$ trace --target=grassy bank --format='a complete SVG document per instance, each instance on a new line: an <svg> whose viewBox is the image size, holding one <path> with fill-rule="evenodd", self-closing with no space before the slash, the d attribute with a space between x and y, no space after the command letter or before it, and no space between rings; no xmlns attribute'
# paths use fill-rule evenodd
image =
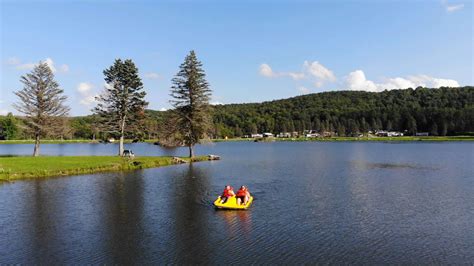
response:
<svg viewBox="0 0 474 266"><path fill-rule="evenodd" d="M41 140L41 144L59 144L78 143L100 143L100 141L98 140L82 139L71 139L69 140ZM0 140L0 144L34 144L36 140ZM144 140L143 142L149 143L153 143L157 141L155 140ZM124 140L124 143L131 143L134 141L131 139L128 139ZM116 141L112 143L118 143L120 142Z"/></svg>
<svg viewBox="0 0 474 266"><path fill-rule="evenodd" d="M401 137L340 137L318 138L285 138L287 139L282 138L276 139L279 141L383 141L441 141L474 141L474 136L429 136L425 137L407 136L403 136Z"/></svg>
<svg viewBox="0 0 474 266"><path fill-rule="evenodd" d="M99 143L99 141L97 140L77 139L72 139L70 140L41 140L41 144L57 144L76 143ZM36 140L0 140L0 144L34 144Z"/></svg>
<svg viewBox="0 0 474 266"><path fill-rule="evenodd" d="M149 168L171 165L174 164L173 157L137 157L132 160L126 159L116 156L43 156L41 157L0 157L0 180L7 181L22 179L32 179L56 176L62 176L94 173L101 172L129 170ZM200 161L207 160L206 156L195 157L195 161ZM181 158L188 162L189 158Z"/></svg>

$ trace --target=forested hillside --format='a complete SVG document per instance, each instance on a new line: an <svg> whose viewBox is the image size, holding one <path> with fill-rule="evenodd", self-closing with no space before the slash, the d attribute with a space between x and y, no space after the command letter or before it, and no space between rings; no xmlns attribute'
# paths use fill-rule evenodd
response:
<svg viewBox="0 0 474 266"><path fill-rule="evenodd" d="M225 136L232 137L253 133L270 132L274 133L310 130L337 132L341 136L348 136L373 130L382 130L406 131L407 135L416 132L428 132L432 135L451 135L474 134L474 87L432 89L426 88L385 91L380 93L356 91L341 91L327 92L305 95L292 98L261 103L241 104L231 104L214 106L213 114L214 126L212 137L221 138ZM69 118L69 123L64 123L64 129L48 137L53 139L60 138L80 138L87 139L114 136L110 132L106 134L100 131L93 116ZM164 124L163 121L168 112L146 110L147 118L140 127L140 132L128 133L127 138L157 138ZM22 130L22 118L0 117L0 139L25 138L32 138L29 134Z"/></svg>
<svg viewBox="0 0 474 266"><path fill-rule="evenodd" d="M237 104L221 105L215 107L214 121L219 135L239 135L258 132L271 132L302 131L306 129L311 129L319 131L336 131L340 135L347 135L379 129L403 131L407 130L409 134L415 132L428 132L432 135L450 135L470 132L474 132L474 87L464 87L460 88L447 88L433 89L423 88L387 91L378 93L357 91L342 91L326 92L300 96L288 99L252 104Z"/></svg>

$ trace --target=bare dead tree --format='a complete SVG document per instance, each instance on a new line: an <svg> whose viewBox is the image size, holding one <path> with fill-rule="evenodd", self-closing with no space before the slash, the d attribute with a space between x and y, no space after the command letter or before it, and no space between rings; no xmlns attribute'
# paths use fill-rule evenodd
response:
<svg viewBox="0 0 474 266"><path fill-rule="evenodd" d="M39 156L40 138L45 135L56 130L63 125L58 118L66 116L70 108L64 105L67 98L63 93L64 91L60 88L58 83L54 79L54 75L46 62L40 62L31 72L21 77L20 81L24 84L22 89L14 93L19 97L20 101L14 105L14 108L25 115L25 124L28 130L34 134L35 142L33 156Z"/></svg>

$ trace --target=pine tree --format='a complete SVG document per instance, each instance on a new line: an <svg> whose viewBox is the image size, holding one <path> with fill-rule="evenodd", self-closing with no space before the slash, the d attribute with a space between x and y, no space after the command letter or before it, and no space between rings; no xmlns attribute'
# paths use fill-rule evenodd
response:
<svg viewBox="0 0 474 266"><path fill-rule="evenodd" d="M132 60L128 59L124 61L120 59L116 59L113 65L109 68L103 71L106 83L105 92L96 98L98 104L93 110L98 116L101 122L103 129L120 136L119 155L122 156L124 151L124 137L127 132L133 131L133 127L129 125L139 124L140 119L143 119L144 111L148 104L144 99L146 94L143 88L143 85L138 73L138 70Z"/></svg>
<svg viewBox="0 0 474 266"><path fill-rule="evenodd" d="M31 72L21 77L21 81L23 84L23 89L14 93L21 99L14 106L19 112L24 114L26 118L25 122L27 129L32 132L35 138L35 143L33 156L39 156L40 138L50 132L53 132L61 128L62 124L57 122L62 119L57 119L67 115L70 108L64 105L67 98L58 84L54 79L54 74L46 62L39 62Z"/></svg>
<svg viewBox="0 0 474 266"><path fill-rule="evenodd" d="M205 73L202 67L202 63L198 60L194 51L191 51L186 57L184 62L180 66L180 70L172 81L171 95L174 99L169 102L174 106L173 115L175 130L182 139L185 145L189 147L189 154L190 158L194 158L193 146L201 139L207 136L212 127L212 122L210 114L210 107L209 102L211 95L211 91L208 83L205 78Z"/></svg>

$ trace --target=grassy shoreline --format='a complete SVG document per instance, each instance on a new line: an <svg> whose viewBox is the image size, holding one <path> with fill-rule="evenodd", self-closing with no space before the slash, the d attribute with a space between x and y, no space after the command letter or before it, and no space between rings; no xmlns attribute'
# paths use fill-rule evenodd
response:
<svg viewBox="0 0 474 266"><path fill-rule="evenodd" d="M401 141L474 141L474 136L438 136L426 137L406 136L401 137L342 137L320 138L309 138L289 139L285 141L346 141L373 141L377 142L394 141L394 142Z"/></svg>
<svg viewBox="0 0 474 266"><path fill-rule="evenodd" d="M0 181L11 181L23 179L34 179L50 177L89 174L101 172L123 171L158 167L176 164L173 160L173 157L157 156L142 156L131 159L126 159L116 156L51 156L29 157L20 156L22 157L0 157ZM198 156L193 161L203 161L207 160L207 156ZM190 162L189 158L180 158L187 162Z"/></svg>
<svg viewBox="0 0 474 266"><path fill-rule="evenodd" d="M326 142L349 141L357 141L368 142L373 141L377 142L395 141L393 142L402 141L474 141L474 136L429 136L425 137L409 136L405 136L401 137L338 137L316 138L308 138L304 137L296 138L272 138L267 140L263 138L257 141L275 141L298 142L310 141L321 142ZM251 138L234 138L230 139L213 139L212 142L221 142L244 141L254 141L257 139Z"/></svg>

